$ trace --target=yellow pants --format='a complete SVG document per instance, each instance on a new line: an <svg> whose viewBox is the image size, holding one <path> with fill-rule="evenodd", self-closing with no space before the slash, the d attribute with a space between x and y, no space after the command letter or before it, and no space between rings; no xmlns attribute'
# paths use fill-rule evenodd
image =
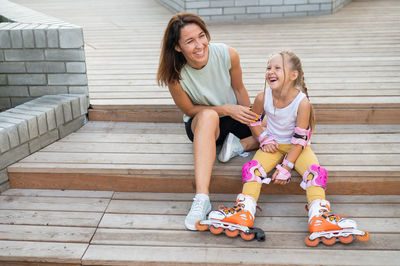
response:
<svg viewBox="0 0 400 266"><path fill-rule="evenodd" d="M257 160L262 166L267 173L274 169L276 165L282 162L284 157L289 151L291 147L291 144L280 144L277 152L273 153L263 152L260 148L256 153L253 158L253 160ZM296 161L294 165L294 169L302 176L309 167L313 164L319 165L318 160L314 153L308 145L301 153ZM242 191L243 194L250 195L257 201L259 197L261 189L261 184L256 181L252 181L244 184ZM310 204L314 199L325 199L325 193L324 188L320 187L311 186L306 189L307 200ZM313 175L308 175L308 180L312 179Z"/></svg>

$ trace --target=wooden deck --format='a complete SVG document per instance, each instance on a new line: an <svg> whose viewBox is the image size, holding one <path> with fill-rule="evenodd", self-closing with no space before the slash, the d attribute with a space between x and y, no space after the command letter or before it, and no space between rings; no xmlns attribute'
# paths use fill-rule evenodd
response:
<svg viewBox="0 0 400 266"><path fill-rule="evenodd" d="M156 123L110 122L91 121L78 131L8 167L11 186L15 188L70 189L128 191L157 192L194 192L192 144L187 137L182 123ZM315 133L312 137L312 147L321 163L329 172L329 181L328 194L398 194L400 190L400 125L317 125ZM245 158L237 157L226 164L215 162L211 187L212 193L239 193L241 189L241 166L253 156ZM291 193L300 194L304 192L299 188L300 178L297 174L292 183L286 186L264 186L264 193Z"/></svg>
<svg viewBox="0 0 400 266"><path fill-rule="evenodd" d="M360 124L364 123L379 124L384 123L389 124L400 123L400 15L400 2L391 0L372 1L354 0L338 13L327 16L302 17L266 20L251 24L209 25L213 42L223 42L237 49L240 53L244 82L252 98L263 88L265 66L268 55L282 49L290 49L296 52L302 59L312 102L316 110L318 123ZM97 1L63 0L56 3L50 0L31 1L27 0L14 0L17 2L75 24L83 26L84 30L91 106L90 115L91 120L167 122L180 122L182 114L175 106L167 88L161 88L156 85L155 77L159 58L161 38L167 23L172 14L154 1L105 0Z"/></svg>
<svg viewBox="0 0 400 266"><path fill-rule="evenodd" d="M231 239L223 235L215 236L208 232L192 232L184 229L183 223L186 212L190 206L193 195L184 193L121 193L109 191L72 191L11 189L0 196L0 265L7 265L95 265L143 265L214 264L313 265L397 265L400 254L400 196L329 196L335 211L345 213L357 221L360 229L369 231L371 235L370 241L365 243L355 242L348 246L337 244L332 247L319 246L315 248L308 248L302 243L307 234L307 220L304 208L305 196L285 195L262 195L258 204L264 211L257 214L255 225L264 229L266 233L266 242L246 242L240 239ZM236 196L232 194L214 194L211 199L214 207L220 203L231 204Z"/></svg>

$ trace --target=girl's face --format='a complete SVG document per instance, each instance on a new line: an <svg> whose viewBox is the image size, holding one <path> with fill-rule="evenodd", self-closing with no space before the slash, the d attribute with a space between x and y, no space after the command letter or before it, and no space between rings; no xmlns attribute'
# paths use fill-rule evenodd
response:
<svg viewBox="0 0 400 266"><path fill-rule="evenodd" d="M206 35L204 31L196 24L192 23L193 24L188 24L181 29L181 33L180 38L178 43L180 44L175 47L175 51L182 52L188 64L192 67L196 69L200 69L206 65L208 61L209 52L208 45L208 40Z"/></svg>
<svg viewBox="0 0 400 266"><path fill-rule="evenodd" d="M283 68L283 59L281 55L279 54L275 54L277 55L272 56L268 63L266 73L266 79L268 83L271 90L277 89L281 89L285 83L285 82L289 82L294 83L297 77L297 71L292 71L290 67L289 66L290 64L286 59L285 64L285 71Z"/></svg>

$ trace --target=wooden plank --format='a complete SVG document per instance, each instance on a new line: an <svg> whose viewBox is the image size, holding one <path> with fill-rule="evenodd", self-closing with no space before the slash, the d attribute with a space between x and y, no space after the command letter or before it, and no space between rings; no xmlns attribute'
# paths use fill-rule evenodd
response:
<svg viewBox="0 0 400 266"><path fill-rule="evenodd" d="M93 245L118 245L141 246L149 246L204 247L206 242L207 247L218 248L222 247L231 248L260 248L269 249L274 248L299 249L308 249L304 244L304 240L308 233L306 232L267 232L265 242L257 242L253 241L249 242L236 239L229 239L225 236L220 236L214 235L209 232L199 232L171 230L150 230L128 229L109 229L99 228L96 232L91 243ZM391 234L373 233L369 242L364 243L356 241L351 244L351 250L361 250L365 249L374 250L400 250L400 234ZM344 246L339 244L329 247L320 244L316 249L329 249L342 250Z"/></svg>
<svg viewBox="0 0 400 266"><path fill-rule="evenodd" d="M0 261L9 261L46 263L80 263L83 256L89 244L71 243L38 242L22 241L0 241Z"/></svg>
<svg viewBox="0 0 400 266"><path fill-rule="evenodd" d="M249 249L233 248L182 247L148 247L126 246L96 245L91 245L85 254L82 261L84 265L123 265L129 262L134 261L140 263L172 263L176 264L183 263L232 264L260 264L267 265L290 264L295 263L299 265L318 265L322 264L327 265L374 265L378 264L383 265L396 265L394 263L400 254L400 251L378 251L342 250L340 253L335 250L314 250L292 249L289 251L286 249L263 249L253 248Z"/></svg>
<svg viewBox="0 0 400 266"><path fill-rule="evenodd" d="M163 201L150 201L138 200L134 201L130 200L112 200L107 208L106 213L143 214L154 214L177 215L186 215L193 201L175 201L171 202ZM400 209L398 204L371 204L367 205L363 203L359 204L342 204L338 203L331 206L334 213L343 213L351 217L400 217ZM302 217L306 215L304 208L306 201L305 199L300 203L267 203L259 202L258 206L263 210L256 215L259 217L277 217L281 216L292 217ZM214 209L220 204L224 205L228 207L233 207L235 201L220 201L216 202L213 202Z"/></svg>
<svg viewBox="0 0 400 266"><path fill-rule="evenodd" d="M96 228L65 227L49 226L6 225L0 225L0 240L25 241L55 242L80 243L86 243L88 244L95 232Z"/></svg>
<svg viewBox="0 0 400 266"><path fill-rule="evenodd" d="M106 213L103 218L98 228L140 229L167 230L185 230L184 221L186 215L145 214L114 214ZM304 217L288 217L284 216L276 217L259 217L256 215L254 226L262 228L266 232L308 232L308 219L305 213ZM398 225L400 221L400 218L390 218L386 217L382 218L362 218L358 217L354 219L357 223L359 229L373 233L400 233L400 229Z"/></svg>
<svg viewBox="0 0 400 266"><path fill-rule="evenodd" d="M58 197L67 198L71 197L76 198L110 198L114 195L112 191L102 191L68 190L59 190L25 189L10 189L0 194L3 196L16 196L23 197L21 196L32 197Z"/></svg>
<svg viewBox="0 0 400 266"><path fill-rule="evenodd" d="M11 210L0 210L0 223L3 224L28 225L56 226L87 227L96 227L99 223L103 213L101 212L78 212L42 211L38 211L34 210L30 211L24 211L13 209Z"/></svg>
<svg viewBox="0 0 400 266"><path fill-rule="evenodd" d="M191 201L193 197L193 193L157 193L135 192L115 192L113 196L113 200L145 200L152 201L150 200L159 201ZM400 195L371 195L367 196L351 195L327 195L327 199L333 204L340 203L360 203L367 204L372 203L377 204L396 203L400 203ZM258 201L264 203L284 203L295 202L304 203L305 199L305 195L269 195L261 194ZM221 201L234 202L236 199L236 194L211 194L210 197L211 201L216 202L223 202Z"/></svg>
<svg viewBox="0 0 400 266"><path fill-rule="evenodd" d="M4 196L0 195L0 209L5 210L15 209L22 210L45 210L68 211L97 212L101 212L105 210L110 200L101 198L97 199L89 198L75 198L35 197Z"/></svg>

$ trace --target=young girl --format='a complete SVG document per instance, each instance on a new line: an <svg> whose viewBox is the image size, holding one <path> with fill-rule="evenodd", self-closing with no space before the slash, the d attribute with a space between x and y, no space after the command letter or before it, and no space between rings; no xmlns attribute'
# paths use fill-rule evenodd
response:
<svg viewBox="0 0 400 266"><path fill-rule="evenodd" d="M337 216L330 213L330 204L325 198L325 191L327 179L327 170L320 166L317 158L309 146L309 142L314 126L314 114L313 109L308 99L307 89L304 80L304 74L300 60L293 52L283 51L272 56L267 64L266 81L270 86L257 96L252 110L258 114L265 113L267 121L267 127L265 131L261 128L261 121L255 121L250 124L252 134L259 140L260 148L256 153L252 161L245 163L242 169L243 187L242 193L238 195L235 206L229 209L223 206L209 214L209 221L213 221L210 230L214 233L221 233L224 227L227 235L233 237L238 235L239 231L235 225L249 227L253 225L257 202L259 197L262 184L272 180L274 184L284 185L290 182L292 168L303 176L302 188L306 190L308 204L309 228L311 235L304 240L308 246L316 246L321 238L324 244L331 245L336 242L336 236L343 243L349 243L353 241L353 234L361 241L367 241L369 237L368 233L357 230L355 221ZM271 179L265 174L276 168ZM252 238L242 232L241 236L248 241ZM197 226L204 230L200 221ZM320 233L328 231L331 233Z"/></svg>

